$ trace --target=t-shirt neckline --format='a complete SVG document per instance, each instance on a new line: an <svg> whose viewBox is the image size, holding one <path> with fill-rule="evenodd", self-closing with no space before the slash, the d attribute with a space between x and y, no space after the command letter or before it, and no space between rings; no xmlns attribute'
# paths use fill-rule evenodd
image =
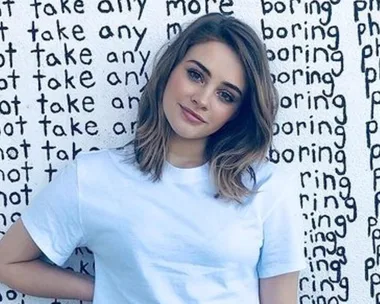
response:
<svg viewBox="0 0 380 304"><path fill-rule="evenodd" d="M189 183L196 182L200 180L208 178L209 170L209 163L207 162L199 166L188 168L184 168L176 167L166 160L165 160L163 169L163 173L162 178L165 180L170 180L177 183Z"/></svg>

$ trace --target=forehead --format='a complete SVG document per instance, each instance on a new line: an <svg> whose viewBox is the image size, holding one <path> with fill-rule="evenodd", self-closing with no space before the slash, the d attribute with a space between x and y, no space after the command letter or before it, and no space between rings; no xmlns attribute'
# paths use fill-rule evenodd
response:
<svg viewBox="0 0 380 304"><path fill-rule="evenodd" d="M192 60L197 60L207 68L211 72L212 78L218 81L223 81L232 83L242 89L244 89L245 83L244 68L238 56L233 49L224 43L216 41L210 41L204 43L198 44L191 47L186 54L183 61Z"/></svg>

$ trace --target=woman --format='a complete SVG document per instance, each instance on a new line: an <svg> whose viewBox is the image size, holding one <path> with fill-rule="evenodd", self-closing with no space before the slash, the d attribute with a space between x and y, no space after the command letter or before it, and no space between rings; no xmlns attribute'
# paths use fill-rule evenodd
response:
<svg viewBox="0 0 380 304"><path fill-rule="evenodd" d="M272 127L277 109L277 96L271 81L264 49L258 37L249 26L234 18L216 14L209 14L196 20L177 37L159 58L141 98L138 119L138 129L135 139L123 148L84 153L71 163L40 193L18 221L9 230L0 243L0 281L27 294L46 297L92 300L96 303L230 303L293 304L297 302L297 282L299 270L303 268L303 235L296 182L267 161L265 156L272 141ZM86 246L95 253L95 279L50 265L38 259L42 253L60 267L78 246Z"/></svg>

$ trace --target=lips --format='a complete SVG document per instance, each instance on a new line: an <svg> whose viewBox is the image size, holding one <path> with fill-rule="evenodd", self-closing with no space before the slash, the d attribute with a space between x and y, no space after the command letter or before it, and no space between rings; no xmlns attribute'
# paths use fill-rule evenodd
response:
<svg viewBox="0 0 380 304"><path fill-rule="evenodd" d="M206 123L206 121L199 115L188 108L184 106L180 105L181 109L186 113L183 114L185 114L187 118L194 122L198 121L204 123Z"/></svg>

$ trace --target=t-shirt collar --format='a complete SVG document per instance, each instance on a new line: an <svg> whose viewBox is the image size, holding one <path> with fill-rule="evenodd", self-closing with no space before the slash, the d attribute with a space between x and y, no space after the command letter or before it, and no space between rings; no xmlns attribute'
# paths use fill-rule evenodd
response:
<svg viewBox="0 0 380 304"><path fill-rule="evenodd" d="M196 167L188 168L183 168L177 167L173 165L167 161L164 162L163 173L162 178L165 180L169 180L178 183L190 183L198 181L203 179L207 179L209 174L209 163L207 162L204 164Z"/></svg>

